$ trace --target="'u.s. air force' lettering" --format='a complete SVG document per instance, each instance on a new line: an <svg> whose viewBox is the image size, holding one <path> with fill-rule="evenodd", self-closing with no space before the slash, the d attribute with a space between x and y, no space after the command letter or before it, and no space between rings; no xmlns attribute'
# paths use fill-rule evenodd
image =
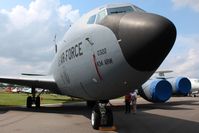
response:
<svg viewBox="0 0 199 133"><path fill-rule="evenodd" d="M60 55L60 59L58 64L60 65L68 61L83 55L83 52L81 47L82 43L81 41L80 43L79 43L74 46L73 46L68 49L67 49Z"/></svg>

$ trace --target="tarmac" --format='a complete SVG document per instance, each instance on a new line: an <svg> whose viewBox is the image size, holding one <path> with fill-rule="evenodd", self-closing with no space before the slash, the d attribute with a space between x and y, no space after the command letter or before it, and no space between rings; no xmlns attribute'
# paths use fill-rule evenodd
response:
<svg viewBox="0 0 199 133"><path fill-rule="evenodd" d="M49 105L42 105L41 109L27 109L24 107L16 107L0 106L0 133L65 133L125 133L185 133L199 133L199 97L173 97L166 103L161 103L156 104L148 102L142 98L138 98L137 107L137 114L125 114L124 107L124 100L122 99L111 100L110 102L113 110L115 131L101 131L95 130L91 127L90 120L91 109L87 108L85 102L69 103L65 104Z"/></svg>

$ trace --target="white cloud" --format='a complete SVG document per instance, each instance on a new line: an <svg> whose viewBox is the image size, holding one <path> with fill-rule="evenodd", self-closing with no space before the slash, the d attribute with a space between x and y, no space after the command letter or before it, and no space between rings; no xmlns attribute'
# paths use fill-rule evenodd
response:
<svg viewBox="0 0 199 133"><path fill-rule="evenodd" d="M65 21L70 20L72 23L76 21L79 17L79 11L77 10L72 10L72 6L70 5L63 5L59 7L58 10L59 15L61 22L62 26L65 22Z"/></svg>
<svg viewBox="0 0 199 133"><path fill-rule="evenodd" d="M160 69L169 69L174 70L174 71L176 75L187 76L193 78L199 78L199 42L199 35L191 35L187 36L179 36L177 39L173 49L169 55L161 66Z"/></svg>
<svg viewBox="0 0 199 133"><path fill-rule="evenodd" d="M48 67L53 58L54 54L54 43L53 41L55 33L57 36L57 40L61 39L71 23L74 23L80 16L79 11L73 9L71 5L61 5L59 0L34 0L26 7L21 5L17 5L9 10L4 9L0 9L0 41L1 39L0 48L0 75L5 74L13 74L20 73L25 71L28 72L28 71L33 72L38 70L41 71L45 71L47 65Z"/></svg>
<svg viewBox="0 0 199 133"><path fill-rule="evenodd" d="M20 63L13 58L6 58L0 57L1 67L0 66L1 70L1 75L9 75L13 76L14 75L20 75L22 73L44 73L44 68L47 69L50 67L50 62L44 62L46 61L38 62L34 62L30 64L28 64L25 62L20 62ZM19 73L16 73L17 72Z"/></svg>
<svg viewBox="0 0 199 133"><path fill-rule="evenodd" d="M197 0L172 0L173 3L175 8L189 7L196 11L197 12L199 12L199 1Z"/></svg>

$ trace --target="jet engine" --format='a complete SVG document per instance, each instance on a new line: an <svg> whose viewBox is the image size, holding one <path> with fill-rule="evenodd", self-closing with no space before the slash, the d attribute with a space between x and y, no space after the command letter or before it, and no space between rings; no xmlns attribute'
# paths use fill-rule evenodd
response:
<svg viewBox="0 0 199 133"><path fill-rule="evenodd" d="M190 92L191 88L191 83L189 79L185 77L175 77L177 78L166 79L169 81L172 86L173 95L174 94L176 94L179 95L177 94L186 95Z"/></svg>
<svg viewBox="0 0 199 133"><path fill-rule="evenodd" d="M145 99L145 100L156 103L163 102L165 102L171 97L172 93L172 87L171 85L167 80L163 79L156 79L154 80L149 80L143 84L141 89L138 90L139 95Z"/></svg>

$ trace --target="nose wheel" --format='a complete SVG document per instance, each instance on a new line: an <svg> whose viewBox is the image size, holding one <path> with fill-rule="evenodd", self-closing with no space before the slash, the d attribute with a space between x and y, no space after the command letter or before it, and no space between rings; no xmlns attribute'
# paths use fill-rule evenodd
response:
<svg viewBox="0 0 199 133"><path fill-rule="evenodd" d="M94 129L98 130L100 126L101 127L112 127L113 125L113 116L112 111L110 107L107 107L107 103L97 103L94 107L92 111L91 118L91 124Z"/></svg>
<svg viewBox="0 0 199 133"><path fill-rule="evenodd" d="M28 96L26 102L26 106L27 108L31 108L34 103L36 108L40 108L40 101L41 103L40 99L40 95L44 90L40 93L39 94L37 97L36 94L35 88L32 88L31 91L32 96Z"/></svg>

